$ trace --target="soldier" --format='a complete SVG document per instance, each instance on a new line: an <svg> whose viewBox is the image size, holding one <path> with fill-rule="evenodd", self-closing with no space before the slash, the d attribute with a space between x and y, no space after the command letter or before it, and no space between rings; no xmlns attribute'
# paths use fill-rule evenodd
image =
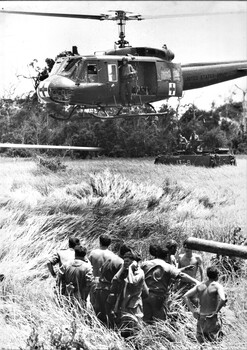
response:
<svg viewBox="0 0 247 350"><path fill-rule="evenodd" d="M175 266L176 268L177 266L177 262L175 256L176 253L178 248L178 244L175 240L171 239L166 244L166 248L168 249L168 253L166 262Z"/></svg>
<svg viewBox="0 0 247 350"><path fill-rule="evenodd" d="M128 105L130 105L132 101L132 93L133 83L136 77L136 72L132 65L128 63L128 59L129 58L125 57L122 60L122 64L119 68L120 86L120 96L123 107L126 103L126 97Z"/></svg>
<svg viewBox="0 0 247 350"><path fill-rule="evenodd" d="M157 258L150 260L144 262L141 266L144 272L145 276L145 281L147 286L149 290L149 294L147 298L143 299L144 321L151 323L156 318L163 320L167 319L166 318L166 311L167 307L168 291L173 281L175 281L178 277L185 281L190 281L196 284L198 281L182 272L172 265L166 262L168 254L168 249L159 247L157 251Z"/></svg>
<svg viewBox="0 0 247 350"><path fill-rule="evenodd" d="M159 248L158 244L153 244L151 243L149 247L149 251L150 255L154 257L155 259L157 256L157 252Z"/></svg>
<svg viewBox="0 0 247 350"><path fill-rule="evenodd" d="M111 239L108 235L104 234L102 234L99 238L100 247L91 251L89 255L89 259L93 267L93 271L94 277L98 279L100 275L100 272L101 268L105 262L106 261L115 255L112 251L108 250L111 243Z"/></svg>
<svg viewBox="0 0 247 350"><path fill-rule="evenodd" d="M200 276L200 281L204 280L203 279L203 272L202 259L200 255L195 253L190 249L184 247L184 253L179 255L178 262L178 268L183 271L187 274L194 278L198 279L198 272ZM179 281L176 287L176 291L177 289L181 295L183 295L189 290L193 287L193 283L189 282ZM190 299L192 300L194 305L198 305L198 301L195 297Z"/></svg>
<svg viewBox="0 0 247 350"><path fill-rule="evenodd" d="M199 137L196 133L195 131L192 131L191 135L189 140L193 142L193 141L197 141L199 138Z"/></svg>
<svg viewBox="0 0 247 350"><path fill-rule="evenodd" d="M92 266L90 262L86 257L87 248L78 245L74 247L75 254L75 258L73 262L69 265L65 267L64 274L64 279L66 287L66 295L72 298L72 302L76 299L83 307L85 305L91 286L93 279L93 273Z"/></svg>
<svg viewBox="0 0 247 350"><path fill-rule="evenodd" d="M113 252L108 249L111 243L111 239L108 235L104 234L101 234L99 238L100 247L96 249L92 250L89 256L89 259L92 265L93 269L94 280L90 295L91 302L94 308L95 308L97 289L98 289L99 279L102 267L107 260L111 260L114 259L115 255Z"/></svg>
<svg viewBox="0 0 247 350"><path fill-rule="evenodd" d="M95 301L93 306L97 316L101 321L109 326L113 326L114 322L111 312L109 303L107 301L108 297L110 293L111 283L114 276L119 271L123 264L123 259L120 257L124 253L120 250L120 256L117 255L113 253L109 258L105 261L100 270L99 282L95 291ZM124 246L124 251L126 251L127 246Z"/></svg>
<svg viewBox="0 0 247 350"><path fill-rule="evenodd" d="M191 150L195 152L197 151L197 147L199 144L199 136L194 132L196 131L192 131L192 133L189 140L189 145Z"/></svg>
<svg viewBox="0 0 247 350"><path fill-rule="evenodd" d="M186 273L191 276L191 277L196 278L198 272L199 272L201 282L203 279L203 274L202 259L200 255L193 252L191 249L184 247L184 253L179 255L178 262L178 268L191 267ZM193 265L193 269L192 267Z"/></svg>
<svg viewBox="0 0 247 350"><path fill-rule="evenodd" d="M46 62L48 72L50 73L55 63L55 61L54 60L50 58L46 58L45 62Z"/></svg>
<svg viewBox="0 0 247 350"><path fill-rule="evenodd" d="M70 237L68 243L69 247L66 249L61 249L51 256L47 263L47 266L51 274L55 279L56 277L56 285L58 289L58 292L64 295L66 291L66 289L63 276L64 274L64 268L69 265L74 261L75 257L74 247L80 244L80 242L78 238L74 237ZM57 265L58 263L58 270L57 275L54 270L54 266Z"/></svg>
<svg viewBox="0 0 247 350"><path fill-rule="evenodd" d="M180 133L179 133L178 137L178 141L179 145L182 150L187 150L189 143L187 139Z"/></svg>
<svg viewBox="0 0 247 350"><path fill-rule="evenodd" d="M49 73L50 73L55 63L55 61L54 60L50 58L46 58L45 63L46 61L46 67L43 68L39 73L37 79L37 84L41 81L42 81L48 78L49 77Z"/></svg>
<svg viewBox="0 0 247 350"><path fill-rule="evenodd" d="M145 279L143 270L139 267L138 262L141 259L134 253L130 251L124 254L123 257L124 263L120 269L115 275L112 280L112 284L110 294L108 300L110 302L111 310L114 314L117 325L122 329L121 334L126 337L133 335L140 321L143 317L142 293L144 288Z"/></svg>
<svg viewBox="0 0 247 350"><path fill-rule="evenodd" d="M219 272L217 268L213 266L207 267L207 280L197 285L184 294L184 298L185 302L195 318L197 319L197 331L196 335L198 342L202 344L207 340L212 342L220 340L222 337L221 325L221 321L218 314L221 309L226 303L226 297L223 286L218 282ZM199 311L195 307L191 301L191 298L197 296L199 299L200 306Z"/></svg>

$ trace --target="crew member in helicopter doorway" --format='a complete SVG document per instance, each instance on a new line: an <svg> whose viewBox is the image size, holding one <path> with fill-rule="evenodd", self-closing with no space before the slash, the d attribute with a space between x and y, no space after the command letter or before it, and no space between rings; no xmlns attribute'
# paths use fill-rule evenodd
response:
<svg viewBox="0 0 247 350"><path fill-rule="evenodd" d="M122 64L119 68L120 84L120 96L122 105L125 106L127 100L127 104L130 106L132 102L132 92L133 84L135 81L137 74L137 73L131 64L129 64L127 56L122 59Z"/></svg>

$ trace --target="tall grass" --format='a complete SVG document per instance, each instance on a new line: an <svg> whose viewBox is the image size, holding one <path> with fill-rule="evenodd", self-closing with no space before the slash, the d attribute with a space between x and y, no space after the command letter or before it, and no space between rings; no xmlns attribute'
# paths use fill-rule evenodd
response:
<svg viewBox="0 0 247 350"><path fill-rule="evenodd" d="M162 322L158 322L153 326L142 325L137 337L126 342L122 340L118 332L107 330L100 324L90 309L70 311L63 299L60 306L54 296L54 280L48 273L46 266L46 258L59 247L66 247L68 235L76 234L87 247L89 251L98 244L98 238L101 233L109 233L113 240L112 250L117 250L121 242L128 242L142 253L143 258L149 258L148 249L150 242L164 242L173 237L181 245L186 236L194 236L221 241L230 240L235 227L242 227L242 233L246 235L246 194L246 159L239 159L237 167L225 166L213 169L179 166L154 165L152 159L138 160L107 159L76 161L66 161L66 170L54 173L48 170L43 171L32 161L0 159L1 172L0 191L0 273L5 273L6 279L1 283L0 314L0 343L2 348L12 349L20 347L26 349L36 342L40 349L58 349L54 346L56 338L68 340L67 347L74 341L89 349L197 349L198 345L195 341L195 321L174 294L171 298L171 310L181 317ZM244 349L246 340L247 313L245 272L243 277L224 281L229 299L228 306L224 311L226 336L223 345L228 349ZM212 254L202 253L205 265L209 265Z"/></svg>

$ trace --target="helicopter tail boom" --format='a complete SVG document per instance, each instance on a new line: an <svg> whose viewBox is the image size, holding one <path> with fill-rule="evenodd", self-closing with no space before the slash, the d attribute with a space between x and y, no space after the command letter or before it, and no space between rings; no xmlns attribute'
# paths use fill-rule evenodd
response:
<svg viewBox="0 0 247 350"><path fill-rule="evenodd" d="M247 61L237 61L233 62L224 62L202 63L183 65L182 66L183 82L184 80L183 90L187 90L194 89L211 85L242 77L247 76Z"/></svg>

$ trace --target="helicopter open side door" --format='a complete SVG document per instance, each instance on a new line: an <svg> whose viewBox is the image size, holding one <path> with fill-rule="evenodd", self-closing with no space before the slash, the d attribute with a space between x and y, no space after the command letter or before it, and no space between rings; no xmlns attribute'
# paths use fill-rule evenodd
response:
<svg viewBox="0 0 247 350"><path fill-rule="evenodd" d="M139 95L143 95L156 96L157 92L157 88L156 71L155 61L146 61L142 62L137 62L135 66L133 67L136 69L138 78L137 79L136 86L138 96Z"/></svg>
<svg viewBox="0 0 247 350"><path fill-rule="evenodd" d="M182 76L181 65L168 62L164 62L158 61L160 62L156 62L157 72L157 82L158 88L157 95L162 97L164 98L168 98L173 96L180 97L182 96L183 88L183 81Z"/></svg>
<svg viewBox="0 0 247 350"><path fill-rule="evenodd" d="M135 70L137 75L134 78L132 82L132 98L133 104L137 105L141 105L149 102L155 99L157 94L157 79L155 59L151 59L140 60L136 59L129 62ZM118 80L118 86L117 84L116 89L121 87ZM121 61L118 61L118 66L121 67ZM119 99L120 93L119 89L117 94ZM119 72L116 73L119 75Z"/></svg>

